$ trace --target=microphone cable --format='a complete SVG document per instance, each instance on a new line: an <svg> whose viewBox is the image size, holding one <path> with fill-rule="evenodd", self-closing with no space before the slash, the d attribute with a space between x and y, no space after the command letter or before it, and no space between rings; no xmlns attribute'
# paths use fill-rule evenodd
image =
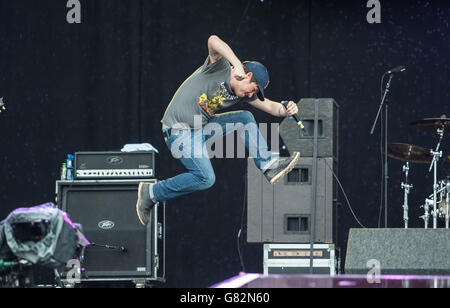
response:
<svg viewBox="0 0 450 308"><path fill-rule="evenodd" d="M251 4L253 4L253 0L249 0L247 3L247 4L246 8L245 8L241 18L240 19L239 23L231 40L230 39L230 43L234 43L236 38L239 34L241 26L245 18L246 17Z"/></svg>
<svg viewBox="0 0 450 308"><path fill-rule="evenodd" d="M358 219L353 210L344 189L343 188L341 183L336 175L325 159L325 160L324 160L328 168L329 168L337 182L338 182L340 188L343 193L346 200L349 208L353 216L357 222L362 228L366 228ZM299 125L304 132L309 136L308 132L307 131L304 127L302 123L301 126ZM301 120L297 117L295 117L295 121L301 123ZM286 109L288 101L287 102L286 100L283 104Z"/></svg>
<svg viewBox="0 0 450 308"><path fill-rule="evenodd" d="M380 117L380 151L381 173L381 180L380 199L379 212L378 219L378 223L377 227L380 228L381 226L381 219L383 210L384 190L385 172L383 148L383 135L385 122L384 119L384 114L385 113L381 112ZM383 91L384 79L387 74L387 72L382 75L382 76L380 88L380 99L382 99L383 95Z"/></svg>
<svg viewBox="0 0 450 308"><path fill-rule="evenodd" d="M362 228L366 229L366 228L359 220L354 212L352 207L346 194L344 188L343 188L341 183L336 175L326 160L327 159L324 159L325 163L332 173L342 191L347 202L349 208L353 216L357 222Z"/></svg>
<svg viewBox="0 0 450 308"><path fill-rule="evenodd" d="M240 228L237 235L237 248L241 267L241 271L245 273L246 271L243 257L243 253L241 250L241 246L243 251L244 240L243 237L243 231L245 226L244 221L246 204L247 192L247 177L245 174L244 179L244 196L242 209L241 220Z"/></svg>

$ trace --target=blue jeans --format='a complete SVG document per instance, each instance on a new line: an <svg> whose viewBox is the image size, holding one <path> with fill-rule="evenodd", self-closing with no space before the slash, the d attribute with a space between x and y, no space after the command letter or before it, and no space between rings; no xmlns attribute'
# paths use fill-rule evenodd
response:
<svg viewBox="0 0 450 308"><path fill-rule="evenodd" d="M268 151L267 145L266 141L259 130L256 122L252 114L247 111L235 111L216 115L211 118L207 124L200 129L194 130L180 130L172 133L166 142L174 157L179 159L187 169L187 172L183 173L171 178L159 182L153 186L153 192L154 196L157 201L164 201L196 191L208 189L215 183L215 175L208 152L208 145L218 137L220 139L215 143L217 151L217 146L224 136L236 131L243 141L250 154L254 159L255 165L263 172L278 159L278 155Z"/></svg>

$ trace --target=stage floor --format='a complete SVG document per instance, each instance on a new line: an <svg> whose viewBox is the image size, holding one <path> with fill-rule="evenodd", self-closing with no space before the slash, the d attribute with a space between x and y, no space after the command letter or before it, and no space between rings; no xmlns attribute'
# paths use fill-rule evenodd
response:
<svg viewBox="0 0 450 308"><path fill-rule="evenodd" d="M450 276L429 276L407 275L382 275L378 278L374 277L368 277L364 275L338 275L333 277L326 275L274 275L252 274L241 274L220 283L211 286L211 288L450 288Z"/></svg>

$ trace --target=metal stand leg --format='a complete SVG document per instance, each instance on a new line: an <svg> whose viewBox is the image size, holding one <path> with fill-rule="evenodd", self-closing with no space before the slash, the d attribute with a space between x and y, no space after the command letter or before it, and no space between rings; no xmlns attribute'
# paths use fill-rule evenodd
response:
<svg viewBox="0 0 450 308"><path fill-rule="evenodd" d="M448 229L449 229L449 214L450 196L450 181L447 181L446 184L446 193L445 210L445 228Z"/></svg>
<svg viewBox="0 0 450 308"><path fill-rule="evenodd" d="M403 167L403 171L405 174L405 183L402 182L401 185L402 189L404 189L404 202L403 206L404 212L404 221L405 229L409 228L408 227L408 219L409 221L408 212L408 196L410 192L410 189L414 188L413 187L413 185L408 184L409 165L409 161Z"/></svg>
<svg viewBox="0 0 450 308"><path fill-rule="evenodd" d="M438 215L437 204L437 191L439 187L437 181L437 164L439 160L442 156L442 151L439 151L440 146L444 135L444 129L442 128L438 128L437 133L439 137L439 141L438 143L435 151L431 150L430 152L433 157L433 160L430 166L429 170L431 173L431 169L434 169L434 176L433 197L433 228L436 229L437 227L437 219Z"/></svg>
<svg viewBox="0 0 450 308"><path fill-rule="evenodd" d="M427 229L428 229L429 220L430 214L429 216L430 205L434 204L433 203L433 200L428 198L425 200L425 204L422 206L420 207L424 208L424 215L419 218L422 218L424 221L424 228Z"/></svg>
<svg viewBox="0 0 450 308"><path fill-rule="evenodd" d="M436 229L437 227L438 210L437 207L437 192L439 188L439 186L437 182L437 163L440 157L442 157L442 151L436 152L431 150L431 154L434 156L432 166L434 170L434 175L433 196L433 210L432 214L433 218L433 228Z"/></svg>

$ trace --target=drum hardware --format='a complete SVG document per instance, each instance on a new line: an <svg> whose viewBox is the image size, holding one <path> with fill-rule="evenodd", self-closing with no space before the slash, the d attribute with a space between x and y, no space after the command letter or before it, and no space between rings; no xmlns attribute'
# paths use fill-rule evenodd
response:
<svg viewBox="0 0 450 308"><path fill-rule="evenodd" d="M429 215L430 207L432 204L433 206L433 201L431 198L427 198L425 201L425 204L420 207L423 208L424 208L424 215L420 216L424 221L424 228L427 229L428 229L429 220L430 214Z"/></svg>
<svg viewBox="0 0 450 308"><path fill-rule="evenodd" d="M428 228L430 217L433 217L433 228L437 228L438 218L445 218L445 226L449 229L450 213L450 177L445 181L438 181L438 162L442 159L449 164L450 156L443 157L443 153L440 149L445 132L450 130L450 120L445 115L440 118L428 118L411 123L412 126L425 131L436 131L439 139L435 149L430 150L419 146L403 143L391 143L387 146L387 151L382 147L383 153L392 158L407 162L403 167L403 172L405 175L405 182L401 182L401 187L404 191L404 202L403 206L404 212L403 216L405 228L408 228L408 223L409 219L408 214L409 206L408 202L409 194L414 185L408 184L408 177L410 168L409 163L430 164L429 172L433 171L434 178L433 183L433 194L426 198L425 203L420 207L424 209L424 215L419 217L424 220L425 228Z"/></svg>
<svg viewBox="0 0 450 308"><path fill-rule="evenodd" d="M441 205L441 210L443 211L443 215L445 218L445 228L448 229L449 227L449 192L447 187L447 190L445 202L443 202L439 205Z"/></svg>
<svg viewBox="0 0 450 308"><path fill-rule="evenodd" d="M439 152L431 150L430 152L434 157L429 171L434 170L434 175L433 196L433 228L437 228L437 192L439 188L439 186L437 182L437 163L440 157L442 157L442 151L439 151Z"/></svg>
<svg viewBox="0 0 450 308"><path fill-rule="evenodd" d="M436 216L440 218L445 218L445 223L447 230L449 227L449 218L450 212L449 214L450 194L450 178L444 181L440 181L438 184L438 190L436 191L437 199L436 201L438 205L435 217ZM430 206L434 205L434 192L425 200L425 204L420 207L425 209L425 215L421 216L420 218L424 219L425 223L425 228L428 228L428 222ZM432 216L434 213L433 209L431 212Z"/></svg>
<svg viewBox="0 0 450 308"><path fill-rule="evenodd" d="M439 188L439 186L437 182L437 171L439 158L443 157L442 156L442 151L439 151L440 146L444 135L444 129L442 128L438 128L437 131L439 137L439 141L436 147L436 150L430 150L430 154L433 155L433 160L430 166L429 171L434 170L433 202L433 228L436 229L437 227L437 219L438 215L437 206L437 191Z"/></svg>
<svg viewBox="0 0 450 308"><path fill-rule="evenodd" d="M450 182L448 177L446 181L441 181L440 184L440 189L438 193L440 194L440 199L438 202L438 214L440 218L445 218L445 228L448 229L449 227L449 218L450 190Z"/></svg>
<svg viewBox="0 0 450 308"><path fill-rule="evenodd" d="M409 163L410 162L406 162L406 163L403 167L403 171L405 174L405 183L401 182L401 188L404 189L404 202L403 206L404 212L404 221L405 229L409 228L408 227L408 219L409 221L408 214L408 196L413 186L412 184L408 184L408 183Z"/></svg>
<svg viewBox="0 0 450 308"><path fill-rule="evenodd" d="M432 213L433 219L433 229L437 228L438 211L437 204L438 206L437 197L439 187L437 179L437 174L438 162L441 157L442 159L442 151L439 150L442 141L446 130L450 130L450 119L447 119L445 115L440 118L429 118L417 121L411 123L412 126L425 131L432 131L436 130L439 140L435 150L430 150L430 154L431 154L433 158L429 168L429 172L434 171L433 199L433 209Z"/></svg>
<svg viewBox="0 0 450 308"><path fill-rule="evenodd" d="M410 192L414 185L408 183L408 178L410 167L409 163L429 163L433 160L428 149L422 147L410 144L402 143L390 143L387 148L388 149L387 154L389 157L406 162L403 166L403 171L405 174L405 182L401 182L401 188L404 189L404 202L403 206L404 212L404 224L405 228L408 228L408 219L409 221L408 212L409 210L408 199ZM426 211L426 215L428 215L428 208ZM428 220L428 216L424 219ZM381 150L384 152L384 149Z"/></svg>
<svg viewBox="0 0 450 308"><path fill-rule="evenodd" d="M450 119L444 115L440 118L426 118L422 120L416 121L410 123L413 127L417 128L423 131L432 132L433 132L438 128L442 129L445 131L450 131Z"/></svg>
<svg viewBox="0 0 450 308"><path fill-rule="evenodd" d="M444 135L444 129L442 128L438 128L437 131L438 137L439 135L439 140L435 151L431 150L430 149L430 154L433 155L433 160L431 163L429 170L430 173L433 167L434 167L433 164L436 164L440 157L441 159L442 155L442 151L439 151L440 146Z"/></svg>
<svg viewBox="0 0 450 308"><path fill-rule="evenodd" d="M450 200L450 182L448 181L447 180L446 187L447 185L446 194L445 212L445 228L448 229L449 227L449 222L450 214L449 210Z"/></svg>
<svg viewBox="0 0 450 308"><path fill-rule="evenodd" d="M403 143L390 143L388 146L388 156L395 159L407 162L412 163L424 164L431 163L433 158L430 153L428 149L415 145Z"/></svg>

